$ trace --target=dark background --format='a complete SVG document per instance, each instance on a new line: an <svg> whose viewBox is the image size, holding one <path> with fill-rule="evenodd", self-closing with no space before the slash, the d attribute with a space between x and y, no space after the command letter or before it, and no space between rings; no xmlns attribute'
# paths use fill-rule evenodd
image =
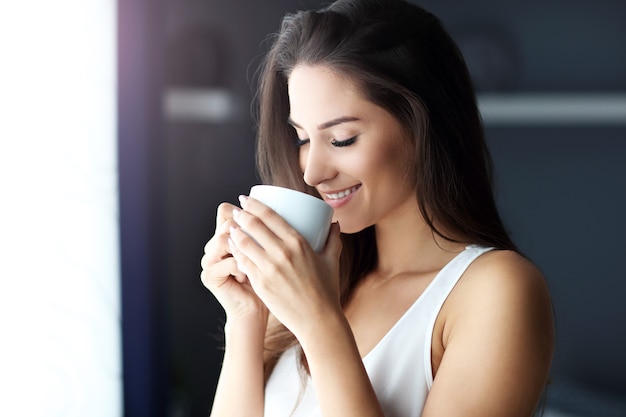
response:
<svg viewBox="0 0 626 417"><path fill-rule="evenodd" d="M283 13L324 4L320 1L190 0L128 0L119 2L119 144L121 211L125 416L208 416L222 358L220 337L224 312L199 280L202 248L213 232L216 205L223 201L233 201L257 181L254 169L254 132L249 110L253 91L251 82L268 34L277 30ZM506 224L520 248L544 270L553 295L557 326L557 343L547 409L575 416L626 416L626 275L624 271L626 222L626 120L580 122L572 121L523 122L515 119L498 124L485 117L486 132L496 167L496 195ZM537 93L572 93L580 103L591 93L617 93L626 101L626 2L567 0L512 2L484 0L470 2L425 0L416 2L439 16L463 50L482 98L497 92L512 98ZM231 111L221 114L215 109L199 115L176 111L171 98L182 91L222 98L231 104Z"/></svg>

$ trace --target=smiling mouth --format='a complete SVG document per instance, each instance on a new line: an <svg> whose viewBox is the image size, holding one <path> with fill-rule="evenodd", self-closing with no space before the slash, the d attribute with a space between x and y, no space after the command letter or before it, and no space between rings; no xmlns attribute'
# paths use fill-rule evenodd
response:
<svg viewBox="0 0 626 417"><path fill-rule="evenodd" d="M330 200L337 200L345 197L351 194L360 188L361 185L358 185L342 191L341 191L337 193L325 193L326 198Z"/></svg>

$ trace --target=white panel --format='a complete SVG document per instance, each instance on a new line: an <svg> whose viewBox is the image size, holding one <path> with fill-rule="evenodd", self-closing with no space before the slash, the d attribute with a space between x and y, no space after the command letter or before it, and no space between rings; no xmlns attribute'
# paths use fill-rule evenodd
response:
<svg viewBox="0 0 626 417"><path fill-rule="evenodd" d="M486 93L479 96L478 102L485 125L491 126L502 125L533 125L537 126L554 125L566 126L571 125L626 125L626 95L613 93L573 93L509 94Z"/></svg>
<svg viewBox="0 0 626 417"><path fill-rule="evenodd" d="M118 240L116 134L116 0L18 0L0 4L0 224L0 335L0 415L13 416L116 417L122 414L120 299Z"/></svg>
<svg viewBox="0 0 626 417"><path fill-rule="evenodd" d="M191 121L211 123L224 123L242 120L245 116L243 100L230 91L222 89L178 88L170 88L165 93L163 97L163 111L166 117L172 121Z"/></svg>

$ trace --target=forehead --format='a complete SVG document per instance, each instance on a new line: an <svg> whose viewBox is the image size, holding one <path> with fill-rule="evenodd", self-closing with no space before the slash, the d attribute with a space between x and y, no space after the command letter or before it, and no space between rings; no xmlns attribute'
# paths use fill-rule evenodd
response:
<svg viewBox="0 0 626 417"><path fill-rule="evenodd" d="M340 115L345 116L363 112L365 108L373 105L363 95L354 80L344 76L325 66L314 66L298 65L292 71L288 80L288 90L290 105L291 119L304 122L313 119L317 122L323 121Z"/></svg>

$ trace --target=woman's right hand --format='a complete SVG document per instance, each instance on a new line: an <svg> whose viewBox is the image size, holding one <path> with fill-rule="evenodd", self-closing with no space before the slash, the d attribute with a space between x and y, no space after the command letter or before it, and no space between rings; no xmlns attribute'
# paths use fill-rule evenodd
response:
<svg viewBox="0 0 626 417"><path fill-rule="evenodd" d="M226 312L227 320L240 319L260 319L262 324L266 324L268 312L266 307L253 290L246 275L240 271L229 247L230 229L237 226L233 219L233 210L238 207L228 203L221 203L217 210L215 234L205 246L201 263L202 269L201 278L202 282L213 294Z"/></svg>

